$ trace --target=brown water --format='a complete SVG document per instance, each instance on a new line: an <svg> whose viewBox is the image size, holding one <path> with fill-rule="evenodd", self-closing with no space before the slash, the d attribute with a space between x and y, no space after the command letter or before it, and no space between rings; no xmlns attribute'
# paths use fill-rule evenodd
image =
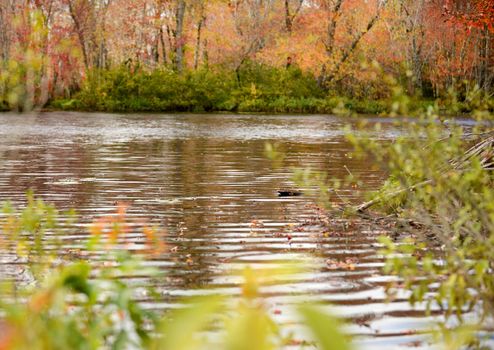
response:
<svg viewBox="0 0 494 350"><path fill-rule="evenodd" d="M22 203L27 189L33 189L37 195L61 208L76 208L86 221L114 211L116 202L124 201L130 204L129 215L136 220L146 219L168 227L167 243L175 250L148 263L163 270L166 276L157 282L163 300L148 306L156 308L169 308L181 296L215 292L238 295L240 280L229 273L247 264L259 269L274 266L281 262L306 261L311 265L310 271L298 274L263 289L275 318L289 329L295 327L288 306L301 301L318 301L328 305L328 310L352 321L347 331L358 336L355 341L362 349L407 348L411 346L427 346L415 331L429 328L431 319L424 317L423 312L411 309L403 298L386 304L383 288L388 278L380 273L381 258L377 253L376 234L363 223L349 230L334 222L334 228L324 235L318 227L308 225L292 233L286 224L303 222L315 216L311 196L281 198L277 196L277 189L295 188L290 179L294 167L322 170L337 178L343 178L350 172L360 177L366 188L340 190L338 200L359 201L362 189L375 189L384 177L373 169L371 162L352 158L350 145L344 140L344 127L349 120L330 116L175 115L131 115L68 113L45 113L40 115L0 114L0 199ZM281 167L275 167L264 155L265 142L277 143L285 158ZM400 131L384 119L383 129L373 137L385 140L392 140ZM352 257L353 269L329 269L326 260L342 260ZM252 220L262 222L263 227L252 228ZM135 245L142 243L142 237L134 235ZM74 246L74 239L68 239L67 248ZM279 232L290 233L291 241Z"/></svg>

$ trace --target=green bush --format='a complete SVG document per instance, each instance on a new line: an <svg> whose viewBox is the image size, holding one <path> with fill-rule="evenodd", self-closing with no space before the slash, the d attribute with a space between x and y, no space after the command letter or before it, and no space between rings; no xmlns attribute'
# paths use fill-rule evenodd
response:
<svg viewBox="0 0 494 350"><path fill-rule="evenodd" d="M53 108L128 112L139 111L187 111L191 112L212 111L273 112L312 112L322 109L315 106L324 99L324 93L318 86L314 77L296 68L282 69L247 62L239 70L238 75L234 72L218 68L210 70L202 69L181 74L167 68L157 69L149 72L138 68L130 68L124 65L118 68L107 70L96 70L89 72L81 91L70 101L52 101Z"/></svg>
<svg viewBox="0 0 494 350"><path fill-rule="evenodd" d="M159 69L149 72L138 69L132 70L124 65L116 69L92 71L88 75L87 80L79 93L75 97L81 104L81 109L108 111L130 112L137 111L206 111L217 110L219 106L226 106L230 97L228 92L232 90L234 80L226 74L214 73L206 70L192 71L182 75L167 69ZM60 105L55 101L52 105L56 107Z"/></svg>
<svg viewBox="0 0 494 350"><path fill-rule="evenodd" d="M437 112L439 103L427 105L428 111L420 114L415 122L402 123L402 135L388 145L350 132L347 137L355 147L357 156L374 159L390 177L375 195L375 203L394 215L395 224L411 233L395 241L390 237L382 237L383 253L386 257L385 273L396 275L398 279L387 286L388 295L393 298L398 290L404 289L410 292L410 304L425 302L428 312L434 306L443 310L447 321L453 318L459 332L470 328L470 335L463 338L454 348L479 343L473 333L491 325L494 314L494 253L494 177L492 171L494 148L494 132L487 121L492 120L492 114L479 110L474 115L478 122L470 131L455 123L445 123ZM444 339L450 337L447 323L442 323L440 335ZM397 96L395 100L409 103L410 99ZM468 312L475 312L475 317L467 319L464 315ZM409 110L407 106L395 106L396 110ZM452 104L457 111L465 104Z"/></svg>
<svg viewBox="0 0 494 350"><path fill-rule="evenodd" d="M110 69L89 71L80 91L69 100L53 100L50 105L55 109L119 112L159 111L174 112L201 112L222 111L245 112L286 113L317 113L332 114L335 110L366 114L380 114L390 112L406 115L423 113L429 108L443 107L444 113L448 111L454 114L464 113L482 105L484 109L493 108L494 102L476 89L464 101L459 101L458 97L451 91L440 101L433 101L404 97L388 99L367 89L367 94L360 93L349 97L335 95L337 90L325 91L319 87L316 78L311 74L294 67L288 69L272 67L247 60L236 72L220 67L185 72L180 74L166 67L157 68L149 71L139 67L129 67L125 65ZM403 104L403 99L407 99L407 109L396 110L394 106Z"/></svg>

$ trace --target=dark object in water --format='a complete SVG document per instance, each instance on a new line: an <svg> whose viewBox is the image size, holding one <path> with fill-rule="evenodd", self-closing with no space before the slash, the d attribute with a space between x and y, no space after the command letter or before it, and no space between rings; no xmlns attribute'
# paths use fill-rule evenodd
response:
<svg viewBox="0 0 494 350"><path fill-rule="evenodd" d="M297 196L301 196L302 194L302 192L301 191L291 190L278 190L278 196L280 197Z"/></svg>

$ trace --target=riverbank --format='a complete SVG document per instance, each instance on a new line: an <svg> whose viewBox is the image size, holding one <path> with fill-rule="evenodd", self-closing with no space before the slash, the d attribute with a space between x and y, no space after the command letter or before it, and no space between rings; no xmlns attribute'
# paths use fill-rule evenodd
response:
<svg viewBox="0 0 494 350"><path fill-rule="evenodd" d="M453 94L439 98L409 97L400 89L395 89L384 82L378 81L368 84L353 83L332 88L321 88L315 76L296 68L277 68L259 65L246 65L240 70L205 70L189 71L179 74L173 70L161 69L147 71L125 66L108 70L90 72L81 88L69 98L55 99L47 105L48 109L57 110L115 112L197 112L284 113L315 114L351 113L364 114L390 114L412 115L421 113L432 107L446 114L455 114L468 113L476 109L494 109L494 100L471 99L462 100Z"/></svg>
<svg viewBox="0 0 494 350"><path fill-rule="evenodd" d="M323 84L311 72L303 71L297 67L275 67L249 62L236 70L214 67L195 70L187 70L181 73L166 67L147 69L136 66L123 65L108 69L87 71L83 79L63 91L51 92L52 97L46 102L40 101L40 97L30 96L32 87L20 86L15 90L0 96L0 111L42 109L57 111L112 112L185 112L202 113L207 112L293 114L327 114L418 115L432 108L443 115L457 115L479 110L494 110L494 99L481 90L461 85L457 94L452 88L442 94L424 89L411 96L405 87L406 81L389 77L378 71L373 79L362 81L345 79Z"/></svg>
<svg viewBox="0 0 494 350"><path fill-rule="evenodd" d="M149 98L132 98L124 100L111 100L103 101L97 105L89 104L79 98L67 99L56 99L45 108L50 111L74 111L97 112L187 112L202 113L206 112L229 113L258 113L281 114L332 114L342 112L361 114L388 114L392 112L391 102L384 100L359 100L342 97L316 98L312 97L304 98L294 98L280 97L273 100L257 99L234 103L228 108L219 106L207 107L202 104L191 103L170 103L151 97ZM414 102L409 111L413 114L426 110L429 106L433 107L436 102L428 100ZM461 109L461 113L468 113L471 109Z"/></svg>

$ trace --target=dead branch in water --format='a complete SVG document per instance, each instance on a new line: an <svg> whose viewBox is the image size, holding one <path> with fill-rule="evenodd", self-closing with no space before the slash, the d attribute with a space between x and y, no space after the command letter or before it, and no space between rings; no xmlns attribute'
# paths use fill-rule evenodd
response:
<svg viewBox="0 0 494 350"><path fill-rule="evenodd" d="M480 134L484 136L489 135L477 142L464 153L459 159L450 161L452 168L456 170L461 170L466 168L470 160L475 157L479 158L482 167L487 170L494 170L494 130ZM433 183L433 181L429 179L408 187L381 195L371 200L354 207L355 212L361 213L373 206L384 201L392 199L407 192L411 192L420 187ZM446 138L442 140L448 140Z"/></svg>
<svg viewBox="0 0 494 350"><path fill-rule="evenodd" d="M355 208L355 211L360 212L362 212L384 200L388 200L396 197L406 192L412 191L418 188L426 185L432 183L432 180L427 180L422 182L409 187L410 188L402 189L393 192L387 193L367 202L363 203Z"/></svg>

